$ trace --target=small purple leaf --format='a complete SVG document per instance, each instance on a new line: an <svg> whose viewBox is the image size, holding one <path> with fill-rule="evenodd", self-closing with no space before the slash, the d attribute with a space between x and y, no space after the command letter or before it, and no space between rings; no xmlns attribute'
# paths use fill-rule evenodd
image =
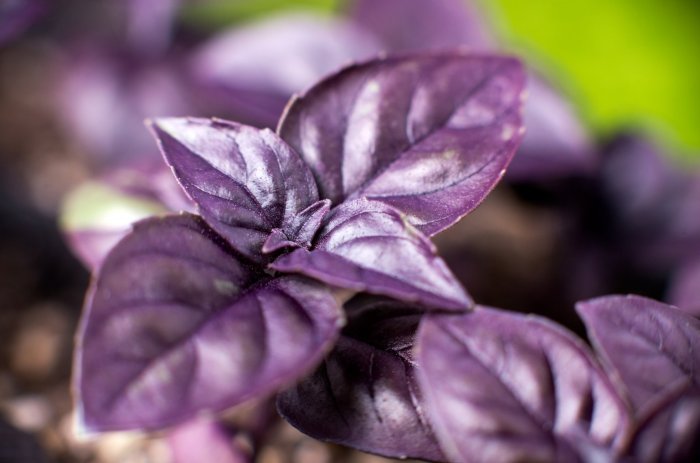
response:
<svg viewBox="0 0 700 463"><path fill-rule="evenodd" d="M300 249L281 257L270 265L273 269L283 272L298 272L333 286L393 297L406 302L447 309L463 310L471 306L472 302L444 263L437 255L433 244L408 222L405 216L390 206L380 202L361 199L344 203L331 211L327 217L312 250Z"/></svg>
<svg viewBox="0 0 700 463"><path fill-rule="evenodd" d="M690 387L685 383L671 389L649 409L647 415L641 419L631 446L633 455L639 463L665 463L698 461L700 457L700 390Z"/></svg>
<svg viewBox="0 0 700 463"><path fill-rule="evenodd" d="M250 399L268 394L292 381L316 365L336 338L342 317L331 293L321 285L303 279L287 277L264 281L238 258L232 249L196 216L181 215L143 221L110 253L90 289L78 340L75 383L79 396L79 410L83 425L91 432L135 428L155 429L185 420L203 410L219 411Z"/></svg>
<svg viewBox="0 0 700 463"><path fill-rule="evenodd" d="M276 228L277 229L273 229L263 244L261 253L268 254L284 249L294 249L300 247L299 244L289 239L285 233L281 230Z"/></svg>
<svg viewBox="0 0 700 463"><path fill-rule="evenodd" d="M329 200L321 200L311 205L299 213L289 221L285 229L286 234L297 243L303 247L307 247L311 244L316 233L320 227L324 218L330 210L331 204Z"/></svg>
<svg viewBox="0 0 700 463"><path fill-rule="evenodd" d="M669 299L672 304L677 306L691 315L700 318L700 260L681 268L675 276L672 282Z"/></svg>
<svg viewBox="0 0 700 463"><path fill-rule="evenodd" d="M381 315L368 321L361 317L352 319L332 352L316 372L303 380L293 388L278 395L278 409L285 419L303 432L315 438L350 446L365 451L390 457L404 458L408 457L439 461L445 460L423 413L422 403L415 378L411 353L416 328L421 315L403 313L407 306L391 301L386 303L369 298L369 303L358 307L350 307L350 311Z"/></svg>
<svg viewBox="0 0 700 463"><path fill-rule="evenodd" d="M262 250L263 253L272 253L285 248L290 248L309 247L324 218L330 210L330 200L322 200L313 204L293 217L286 225L285 230L274 229L263 245Z"/></svg>
<svg viewBox="0 0 700 463"><path fill-rule="evenodd" d="M664 392L669 385L684 379L693 384L700 386L700 321L676 308L653 300L638 296L608 296L578 303L576 309L586 325L588 336L611 373L619 376L628 390L631 401L637 411L642 410L652 400Z"/></svg>
<svg viewBox="0 0 700 463"><path fill-rule="evenodd" d="M350 67L322 81L290 105L278 128L281 137L298 151L310 167L318 183L321 197L330 199L337 204L348 198L366 197L383 201L404 212L415 226L428 235L433 235L448 227L476 207L501 178L519 143L523 131L520 112L525 77L521 64L516 59L493 56L479 56L455 52L381 59Z"/></svg>
<svg viewBox="0 0 700 463"><path fill-rule="evenodd" d="M565 330L544 319L478 307L473 313L459 316L431 315L424 318L418 334L416 347L417 375L430 421L443 450L451 461L485 462L498 461L575 461L574 455L610 449L613 454L623 445L629 426L627 408L585 345Z"/></svg>
<svg viewBox="0 0 700 463"><path fill-rule="evenodd" d="M381 38L386 47L385 51L398 52L452 48L459 46L468 46L474 49L484 49L492 47L494 40L485 26L487 22L481 15L475 2L462 0L350 0L350 16L359 24Z"/></svg>
<svg viewBox="0 0 700 463"><path fill-rule="evenodd" d="M301 158L271 131L258 129L220 120L192 119L159 119L152 126L167 162L173 167L176 177L188 194L199 207L202 217L236 249L247 257L257 260L264 242L272 229L290 226L299 213L316 202L318 197L313 177Z"/></svg>

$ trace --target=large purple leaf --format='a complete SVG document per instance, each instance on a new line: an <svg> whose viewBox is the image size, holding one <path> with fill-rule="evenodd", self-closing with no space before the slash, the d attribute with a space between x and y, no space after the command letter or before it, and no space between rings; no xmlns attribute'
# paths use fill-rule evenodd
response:
<svg viewBox="0 0 700 463"><path fill-rule="evenodd" d="M430 236L448 227L477 206L503 175L523 133L520 112L525 77L521 65L516 59L494 56L481 56L455 52L381 59L349 67L326 79L292 102L281 122L277 132L300 153L312 170L319 186L320 195L337 204L348 198L366 197L383 201L406 213L412 223Z"/></svg>
<svg viewBox="0 0 700 463"><path fill-rule="evenodd" d="M393 297L403 301L419 303L427 306L448 309L463 310L471 306L472 302L445 264L437 255L433 244L410 224L402 213L381 202L360 199L344 203L335 209L328 215L311 250L298 249L281 257L270 265L274 269L283 272L298 272L334 286Z"/></svg>
<svg viewBox="0 0 700 463"><path fill-rule="evenodd" d="M382 40L387 52L399 52L468 46L477 49L492 48L494 41L483 18L474 2L463 0L349 0L349 14L357 23L373 33Z"/></svg>
<svg viewBox="0 0 700 463"><path fill-rule="evenodd" d="M352 318L334 349L317 371L278 396L278 409L285 419L303 432L315 438L350 446L365 451L391 457L404 458L408 457L439 461L444 459L425 416L415 376L411 352L416 328L421 314L411 313L405 305L391 301L368 299L363 297L359 307L350 307L357 297L345 305L349 312L363 311L365 316Z"/></svg>
<svg viewBox="0 0 700 463"><path fill-rule="evenodd" d="M625 405L585 345L569 333L545 319L481 308L470 314L457 316L427 316L421 324L416 344L417 375L431 423L444 452L453 461L471 462L510 461L576 461L575 455L586 455L609 449L614 454L623 443L628 429L628 413Z"/></svg>
<svg viewBox="0 0 700 463"><path fill-rule="evenodd" d="M647 414L641 421L631 445L631 452L639 463L663 463L700 461L700 389L689 387L685 384L680 384L670 390L660 400L656 401Z"/></svg>
<svg viewBox="0 0 700 463"><path fill-rule="evenodd" d="M637 410L641 410L673 383L683 380L700 386L700 321L676 308L653 300L638 296L607 296L578 303L576 309L584 321L590 339L612 374L619 375L627 389L631 400Z"/></svg>
<svg viewBox="0 0 700 463"><path fill-rule="evenodd" d="M672 283L670 290L669 301L674 305L694 316L700 318L700 260L687 265L680 269L674 277Z"/></svg>
<svg viewBox="0 0 700 463"><path fill-rule="evenodd" d="M188 419L201 410L218 411L254 397L259 397L287 384L315 366L335 339L341 319L337 304L329 291L317 283L289 276L265 281L236 256L233 250L196 216L181 215L143 221L109 254L90 289L78 340L75 383L79 396L79 410L83 425L90 431L136 428L158 428Z"/></svg>
<svg viewBox="0 0 700 463"><path fill-rule="evenodd" d="M497 51L498 47L491 31L489 18L480 13L477 2L469 0L350 0L350 13L357 23L365 27L383 40L385 52L414 51L430 49L468 47L472 49ZM523 115L527 131L520 148L507 172L507 177L512 180L535 180L589 173L596 167L597 158L595 150L582 122L569 102L557 91L536 75L531 75L527 87L528 98Z"/></svg>
<svg viewBox="0 0 700 463"><path fill-rule="evenodd" d="M188 194L199 207L202 217L234 247L249 258L257 259L265 240L273 229L296 230L297 226L295 219L299 213L317 201L318 195L313 177L301 158L269 129L260 130L226 121L189 118L191 119L160 119L152 125L168 164L172 166L178 180Z"/></svg>
<svg viewBox="0 0 700 463"><path fill-rule="evenodd" d="M191 61L191 68L196 82L215 96L228 102L234 113L239 112L263 126L271 127L275 126L290 96L305 89L327 74L354 60L366 59L374 55L379 48L371 36L350 23L336 19L295 13L271 18L223 33L197 50Z"/></svg>

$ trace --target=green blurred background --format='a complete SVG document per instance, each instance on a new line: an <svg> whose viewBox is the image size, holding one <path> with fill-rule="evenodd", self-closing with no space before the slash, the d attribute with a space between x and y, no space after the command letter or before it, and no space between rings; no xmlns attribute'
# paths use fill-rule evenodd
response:
<svg viewBox="0 0 700 463"><path fill-rule="evenodd" d="M620 128L632 126L651 131L670 151L680 158L700 160L700 4L699 0L483 0L479 3L498 31L507 48L520 54L536 65L574 98L583 116L597 135L605 136ZM208 0L193 4L184 13L186 21L207 28L213 28L258 17L276 11L305 7L330 13L343 5L341 0Z"/></svg>

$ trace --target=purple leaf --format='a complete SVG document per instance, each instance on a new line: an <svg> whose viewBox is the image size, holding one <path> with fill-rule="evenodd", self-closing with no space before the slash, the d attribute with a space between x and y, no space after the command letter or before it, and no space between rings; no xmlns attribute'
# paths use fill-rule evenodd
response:
<svg viewBox="0 0 700 463"><path fill-rule="evenodd" d="M364 451L389 457L404 458L408 457L437 461L445 461L428 425L417 408L417 389L411 365L393 352L387 352L348 337L341 337L334 350L326 359L320 369L293 388L278 396L278 410L293 425L303 432L315 438L353 447Z"/></svg>
<svg viewBox="0 0 700 463"><path fill-rule="evenodd" d="M322 77L353 60L366 59L375 54L379 48L371 36L351 24L335 19L298 14L290 14L269 19L225 33L206 44L191 59L191 68L197 82L219 98L229 102L228 106L239 112L263 126L271 127L275 126L290 96L305 89Z"/></svg>
<svg viewBox="0 0 700 463"><path fill-rule="evenodd" d="M406 302L412 302L445 309L463 310L471 306L472 302L442 260L437 255L433 244L409 223L405 216L393 208L381 202L360 199L344 203L331 211L327 217L312 250L298 249L281 257L270 265L273 269L283 272L297 272L338 287L393 297Z"/></svg>
<svg viewBox="0 0 700 463"><path fill-rule="evenodd" d="M349 311L373 314L384 311L379 317L373 316L371 320L360 318L352 319L332 352L317 371L292 388L278 395L278 409L285 419L303 432L315 438L350 446L365 451L390 457L404 458L408 457L439 461L444 459L425 417L411 359L413 339L420 315L405 312L407 306L391 301L369 299L369 303L360 303L361 307L346 307Z"/></svg>
<svg viewBox="0 0 700 463"><path fill-rule="evenodd" d="M614 454L623 442L629 426L627 408L585 345L565 330L544 319L479 307L471 314L456 316L426 316L418 333L416 349L417 375L431 423L443 450L450 460L475 462L506 461L576 461L574 455L600 452L609 447Z"/></svg>
<svg viewBox="0 0 700 463"><path fill-rule="evenodd" d="M632 453L640 463L662 463L699 461L700 453L700 391L696 388L690 388L685 384L680 384L670 390L650 408L649 413L641 421L632 443Z"/></svg>
<svg viewBox="0 0 700 463"><path fill-rule="evenodd" d="M700 321L674 307L639 296L608 296L578 303L576 307L585 324L590 339L612 374L619 375L627 389L632 403L637 411L642 410L653 399L663 393L666 388L680 380L685 380L697 386L700 382Z"/></svg>
<svg viewBox="0 0 700 463"><path fill-rule="evenodd" d="M597 167L598 161L594 147L576 111L564 97L537 75L529 75L527 88L528 97L524 110L524 121L527 131L523 139L522 144L508 170L506 177L511 180L539 180L548 178L590 173Z"/></svg>
<svg viewBox="0 0 700 463"><path fill-rule="evenodd" d="M324 80L290 104L278 130L284 140L300 153L312 170L319 186L320 195L337 204L348 198L366 197L383 201L406 213L412 223L430 236L448 227L477 206L502 176L519 143L522 132L520 112L524 75L521 64L513 58L470 55L456 52L418 56L381 59L350 67Z"/></svg>
<svg viewBox="0 0 700 463"><path fill-rule="evenodd" d="M477 7L474 2L462 0L350 0L350 15L357 23L373 33L382 40L386 47L384 51L395 52L413 51L466 46L476 49L492 48L494 42Z"/></svg>
<svg viewBox="0 0 700 463"><path fill-rule="evenodd" d="M331 293L316 283L292 277L263 280L238 258L232 249L196 216L181 215L143 221L110 253L90 289L78 341L75 383L79 396L79 410L83 426L92 431L138 428L153 429L183 421L204 410L219 411L255 397L260 397L286 385L315 366L336 338L342 317Z"/></svg>
<svg viewBox="0 0 700 463"><path fill-rule="evenodd" d="M256 260L267 237L273 229L280 228L288 236L299 229L297 216L317 201L318 196L313 177L301 158L271 131L258 129L220 120L192 119L160 119L152 125L167 162L172 166L178 180L188 194L199 207L202 217L236 249L247 257Z"/></svg>
<svg viewBox="0 0 700 463"><path fill-rule="evenodd" d="M291 248L306 247L310 246L315 235L322 223L323 219L330 210L331 205L329 200L320 200L299 213L292 219L287 227L287 233L279 229L274 229L264 244L262 249L263 253L271 253L284 248Z"/></svg>
<svg viewBox="0 0 700 463"><path fill-rule="evenodd" d="M674 277L671 287L669 300L673 305L677 306L691 315L700 318L700 260L682 267Z"/></svg>
<svg viewBox="0 0 700 463"><path fill-rule="evenodd" d="M177 427L168 434L167 439L173 459L173 463L189 463L197 461L203 461L215 463L248 463L253 460L233 441L233 436L217 422L204 418L196 418Z"/></svg>

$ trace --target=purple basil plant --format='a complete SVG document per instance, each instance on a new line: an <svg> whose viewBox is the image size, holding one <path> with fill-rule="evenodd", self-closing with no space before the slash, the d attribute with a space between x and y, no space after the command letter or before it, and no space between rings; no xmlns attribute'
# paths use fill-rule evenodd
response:
<svg viewBox="0 0 700 463"><path fill-rule="evenodd" d="M454 52L380 59L347 68L327 78L290 103L275 133L221 120L189 119L161 119L151 124L163 154L198 212L145 219L112 249L100 267L89 290L77 348L75 380L81 424L85 430L156 429L183 421L204 410L219 411L247 400L273 393L305 377L338 344L341 354L347 345L367 343L367 348L384 349L365 336L371 328L388 322L369 318L367 328L340 330L373 312L391 318L397 300L412 305L419 314L426 311L465 312L473 307L472 301L439 258L427 237L443 231L473 209L502 177L523 133L520 112L525 75L517 59ZM358 436L338 440L380 454L441 459L436 444L404 449L399 443ZM422 438L432 439L417 402L418 390L403 390L402 403ZM392 373L396 365L377 360L376 374ZM344 312L341 302L356 292L366 296L349 300L354 309ZM415 323L410 318L398 325L406 337ZM346 371L364 367L362 355ZM407 349L393 344L386 349Z"/></svg>
<svg viewBox="0 0 700 463"><path fill-rule="evenodd" d="M214 421L196 417L276 394L278 411L287 421L309 436L389 457L458 462L522 461L643 462L696 461L700 428L698 282L696 178L673 169L638 137L622 137L596 151L569 103L542 78L524 70L517 60L492 54L496 43L473 8L458 1L390 0L354 1L348 4L347 15L354 23L324 23L301 16L231 32L199 49L190 60L196 87L228 106L244 122L271 128L289 96L343 62L382 50L401 53L345 67L292 98L274 131L217 119L179 118L156 119L149 124L170 169L150 165L109 174L106 186L136 201L136 215L126 215L108 228L68 228L72 244L95 271L78 337L74 380L82 429L89 432L131 429L155 430L178 425L167 437L178 458L246 461L246 454L230 444L230 432ZM563 245L570 253L561 272L563 291L587 295L609 288L607 276L663 265L665 274L680 268L668 297L683 310L637 296L606 296L576 305L592 346L552 321L475 304L429 241L475 208L507 172L506 178L518 189L545 186L567 223L583 228ZM586 227L590 208L605 211L605 240ZM275 23L296 53L280 56L269 30ZM193 439L208 443L211 454L188 454ZM304 28L341 39L315 41L298 32ZM393 26L407 21L416 26L412 34ZM276 75L269 65L278 63L284 72ZM531 101L521 112L526 91Z"/></svg>
<svg viewBox="0 0 700 463"><path fill-rule="evenodd" d="M178 188L162 168L162 163L142 160L154 158L146 154L154 149L139 124L142 119L161 115L217 115L260 127L274 127L288 99L328 73L347 63L368 58L380 52L390 53L460 47L473 50L493 50L497 48L495 39L475 6L458 0L408 0L400 2L393 0L353 0L345 3L344 18L324 18L298 14L284 15L227 31L186 52L163 54L144 62L103 50L97 57L88 51L67 72L63 107L74 131L91 151L113 160L110 171L119 168L121 175L109 175L103 185L130 203L146 201L148 213L158 209L183 210L179 201L175 208L168 197L178 196ZM524 113L529 131L507 175L514 179L545 179L588 170L596 163L590 141L569 103L539 77L533 77L528 87L530 98ZM72 246L88 267L94 269L106 252L131 225L127 220L75 224L68 220L65 227ZM96 102L116 110L113 122L106 127L95 115ZM135 180L144 185L157 185L153 192L143 187L137 192L130 186ZM151 29L163 30L162 18L157 16ZM402 24L412 24L408 32ZM134 0L130 5L143 5Z"/></svg>
<svg viewBox="0 0 700 463"><path fill-rule="evenodd" d="M648 462L695 461L699 454L700 404L698 400L700 321L674 307L636 296L607 296L579 303L576 307L586 326L594 352L569 332L545 319L480 307L471 314L454 316L430 315L423 320L416 341L417 379L425 395L424 405L437 440L450 461L615 461Z"/></svg>
<svg viewBox="0 0 700 463"><path fill-rule="evenodd" d="M166 160L197 211L151 218L140 223L108 253L91 286L78 342L75 380L82 426L88 431L162 428L280 391L277 409L291 423L309 435L381 455L437 461L693 461L700 429L699 374L700 322L689 313L639 296L610 296L583 302L577 308L586 326L593 350L571 333L546 319L474 305L427 240L472 210L498 182L520 141L523 69L515 59L453 52L384 58L349 67L325 79L291 102L275 133L221 120L161 119L151 124ZM217 436L216 425L195 425L194 432Z"/></svg>

